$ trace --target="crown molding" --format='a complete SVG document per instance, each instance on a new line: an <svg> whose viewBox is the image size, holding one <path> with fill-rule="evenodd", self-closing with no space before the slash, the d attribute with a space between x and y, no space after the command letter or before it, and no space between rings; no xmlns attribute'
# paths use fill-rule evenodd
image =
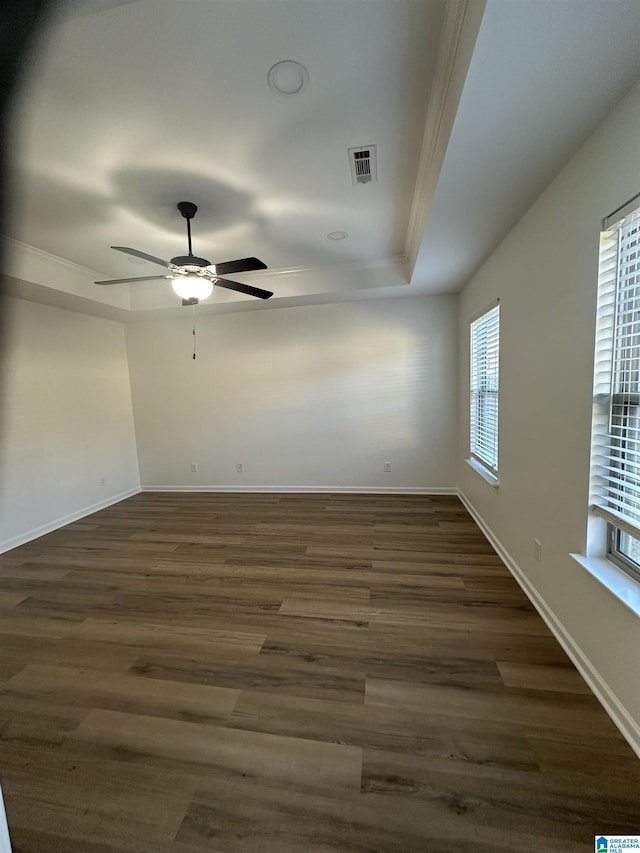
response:
<svg viewBox="0 0 640 853"><path fill-rule="evenodd" d="M428 106L415 190L413 198L404 253L411 279L420 248L445 155L487 0L447 0L433 83Z"/></svg>
<svg viewBox="0 0 640 853"><path fill-rule="evenodd" d="M343 272L345 273L370 269L374 270L381 269L397 269L406 263L407 257L403 254L386 258L371 259L321 266L310 265L261 270L242 274L246 277L251 276L252 280L284 277L294 275L302 275L328 272L334 274Z"/></svg>
<svg viewBox="0 0 640 853"><path fill-rule="evenodd" d="M25 255L72 270L76 274L86 276L93 282L96 277L100 277L102 273L71 261L13 238L8 237L4 237L5 249L8 258L13 253Z"/></svg>
<svg viewBox="0 0 640 853"><path fill-rule="evenodd" d="M182 316L182 307L176 305L174 296L152 284L141 283L135 289L124 285L111 288L94 288L93 283L101 273L15 239L4 238L6 295L124 322L163 315ZM393 290L404 296L409 283L404 256L386 257L324 266L301 266L252 272L247 278L259 285L263 284L277 292L268 308L347 301ZM252 309L247 300L230 298L226 291L221 301L213 304L203 302L199 310L201 314Z"/></svg>
<svg viewBox="0 0 640 853"><path fill-rule="evenodd" d="M101 288L95 287L94 282L101 274L86 267L20 241L6 237L3 244L3 270L6 281L11 283L10 294L17 297L62 307L71 307L69 300L78 302L78 309L85 313L91 305L95 305L98 313L104 310L127 311L130 307L130 293L125 287Z"/></svg>
<svg viewBox="0 0 640 853"><path fill-rule="evenodd" d="M248 272L242 274L253 279L261 278L278 277L327 271L334 272L369 269L395 268L407 262L407 257L405 253L384 258L373 259L321 266L305 265L279 268ZM9 257L11 252L24 254L72 270L77 274L85 275L93 281L104 274L98 271L79 264L11 237L4 237L5 249Z"/></svg>

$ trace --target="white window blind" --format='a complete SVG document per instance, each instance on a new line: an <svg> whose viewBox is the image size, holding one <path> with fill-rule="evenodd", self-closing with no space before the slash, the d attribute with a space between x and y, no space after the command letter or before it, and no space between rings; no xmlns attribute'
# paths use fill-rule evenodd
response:
<svg viewBox="0 0 640 853"><path fill-rule="evenodd" d="M601 234L594 388L591 483L591 502L609 521L636 536L640 535L640 200L635 200L635 208L612 224L605 223L608 229Z"/></svg>
<svg viewBox="0 0 640 853"><path fill-rule="evenodd" d="M470 451L472 456L496 475L498 466L498 415L499 383L499 305L496 305L472 322L470 331L471 335L470 346L471 353L470 376Z"/></svg>

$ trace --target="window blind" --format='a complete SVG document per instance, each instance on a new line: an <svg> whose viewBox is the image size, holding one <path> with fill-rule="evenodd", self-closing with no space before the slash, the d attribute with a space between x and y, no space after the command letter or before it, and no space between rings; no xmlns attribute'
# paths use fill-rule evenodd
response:
<svg viewBox="0 0 640 853"><path fill-rule="evenodd" d="M498 411L499 389L499 305L496 305L471 323L470 342L471 358L470 373L470 454L493 472L497 474L498 460Z"/></svg>
<svg viewBox="0 0 640 853"><path fill-rule="evenodd" d="M608 227L601 236L600 251L594 389L591 484L591 503L610 521L636 536L640 535L640 200L636 200L635 209Z"/></svg>

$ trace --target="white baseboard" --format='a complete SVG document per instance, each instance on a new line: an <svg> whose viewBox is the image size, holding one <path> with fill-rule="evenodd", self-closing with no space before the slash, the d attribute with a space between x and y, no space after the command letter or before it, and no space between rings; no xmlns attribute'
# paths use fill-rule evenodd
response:
<svg viewBox="0 0 640 853"><path fill-rule="evenodd" d="M141 492L165 492L216 493L272 493L277 494L288 493L301 494L305 493L366 494L413 495L458 495L458 489L454 487L381 487L377 486L364 487L328 486L278 486L250 485L246 486L224 485L179 486L173 485L146 485L141 487Z"/></svg>
<svg viewBox="0 0 640 853"><path fill-rule="evenodd" d="M0 853L10 853L12 851L4 803L1 790L0 791Z"/></svg>
<svg viewBox="0 0 640 853"><path fill-rule="evenodd" d="M496 551L548 627L560 644L622 735L640 758L640 726L622 704L553 611L540 595L514 560L461 490L458 490L458 495L466 508Z"/></svg>
<svg viewBox="0 0 640 853"><path fill-rule="evenodd" d="M28 530L17 536L0 542L0 554L4 553L78 520L117 503L140 492L140 487L135 487L83 508L65 516L56 519L44 525Z"/></svg>

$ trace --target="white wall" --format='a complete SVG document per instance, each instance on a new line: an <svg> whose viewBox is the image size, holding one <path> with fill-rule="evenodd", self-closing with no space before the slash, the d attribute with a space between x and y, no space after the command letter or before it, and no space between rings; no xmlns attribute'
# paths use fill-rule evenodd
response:
<svg viewBox="0 0 640 853"><path fill-rule="evenodd" d="M198 359L192 360L191 310L185 309L185 319L131 323L126 330L142 486L198 487L401 488L450 488L455 486L455 449L457 320L455 296L394 299L206 316L198 318ZM383 473L383 462L391 462L391 473ZM235 463L243 463L244 473L236 474ZM191 462L198 464L198 473L190 473Z"/></svg>
<svg viewBox="0 0 640 853"><path fill-rule="evenodd" d="M6 550L140 489L123 324L17 299L6 299L4 330L0 467L0 550Z"/></svg>
<svg viewBox="0 0 640 853"><path fill-rule="evenodd" d="M463 494L510 557L534 595L559 624L596 685L640 743L640 620L568 555L585 550L599 229L602 218L640 192L640 85L614 111L553 182L465 288L460 300L460 413L459 480ZM501 305L499 490L494 490L463 462L468 452L468 325L471 317L498 297ZM533 538L542 541L542 563L533 560Z"/></svg>

